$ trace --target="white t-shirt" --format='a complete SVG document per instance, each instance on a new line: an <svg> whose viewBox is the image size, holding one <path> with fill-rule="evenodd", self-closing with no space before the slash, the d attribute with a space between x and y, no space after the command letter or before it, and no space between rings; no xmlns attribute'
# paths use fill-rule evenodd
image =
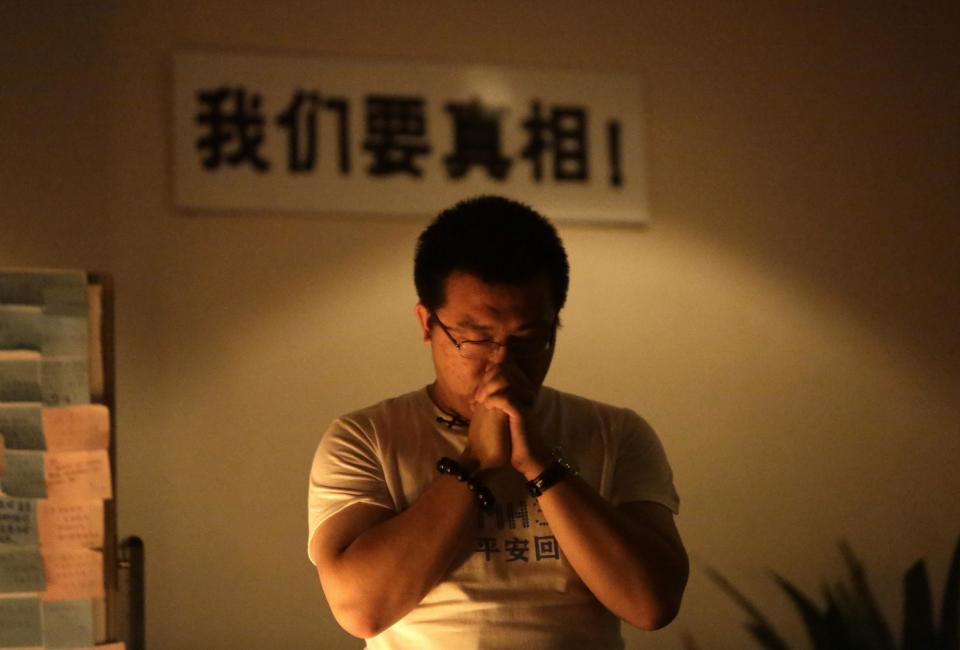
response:
<svg viewBox="0 0 960 650"><path fill-rule="evenodd" d="M623 648L619 619L600 604L568 564L534 498L527 493L522 475L510 469L496 473L487 483L498 501L492 512L478 513L474 531L447 577L437 584L412 611L380 635L366 640L369 650L420 650L607 649ZM400 513L410 506L437 476L436 462L442 455L457 459L465 446L468 430L436 421L443 413L434 405L425 388L380 403L335 420L321 440L312 465L309 490L309 540L327 518L356 503L368 503ZM544 387L540 391L531 419L539 435L552 447L558 445L583 479L614 505L635 501L654 501L678 513L679 500L672 481L672 473L661 444L653 430L636 413Z"/></svg>

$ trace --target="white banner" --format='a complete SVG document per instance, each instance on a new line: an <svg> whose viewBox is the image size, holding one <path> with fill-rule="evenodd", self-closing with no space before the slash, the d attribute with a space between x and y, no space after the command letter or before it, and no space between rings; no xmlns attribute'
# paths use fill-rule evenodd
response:
<svg viewBox="0 0 960 650"><path fill-rule="evenodd" d="M189 210L240 210L433 215L463 198L488 193L505 195L530 204L552 218L587 221L644 222L648 218L642 138L643 130L639 77L631 74L595 74L502 67L331 60L184 50L174 55L174 204Z"/></svg>

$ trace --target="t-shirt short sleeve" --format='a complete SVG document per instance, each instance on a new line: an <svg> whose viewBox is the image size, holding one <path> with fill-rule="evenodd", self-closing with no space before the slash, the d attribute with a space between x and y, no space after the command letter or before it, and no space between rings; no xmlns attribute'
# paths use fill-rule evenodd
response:
<svg viewBox="0 0 960 650"><path fill-rule="evenodd" d="M679 511L679 498L673 482L673 475L663 447L656 433L639 415L628 409L624 409L616 447L611 494L611 501L615 505L636 501L651 501L659 503L670 509L676 515Z"/></svg>
<svg viewBox="0 0 960 650"><path fill-rule="evenodd" d="M310 544L318 527L331 516L356 503L366 503L394 510L394 504L387 488L375 441L370 434L346 419L340 418L332 423L321 439L314 457L310 475L308 495L308 552L311 562L317 563L310 550Z"/></svg>

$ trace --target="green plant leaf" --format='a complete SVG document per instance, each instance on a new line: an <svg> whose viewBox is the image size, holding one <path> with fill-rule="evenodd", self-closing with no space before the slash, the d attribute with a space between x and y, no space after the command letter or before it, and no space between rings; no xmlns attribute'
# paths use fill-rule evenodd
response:
<svg viewBox="0 0 960 650"><path fill-rule="evenodd" d="M954 550L948 573L943 595L939 633L939 650L960 650L960 611L960 537Z"/></svg>
<svg viewBox="0 0 960 650"><path fill-rule="evenodd" d="M837 646L837 638L831 634L836 631L825 620L825 614L821 613L817 605L798 588L779 574L773 573L774 579L790 598L802 617L809 637L814 650L834 650Z"/></svg>
<svg viewBox="0 0 960 650"><path fill-rule="evenodd" d="M826 607L822 612L815 602L784 577L773 572L773 578L786 593L800 613L815 650L897 650L890 628L872 594L863 567L846 542L841 542L840 546L850 574L851 587L839 582L822 586ZM945 586L939 628L935 627L930 586L925 563L920 559L905 574L903 583L904 597L902 650L960 650L960 538L951 559ZM740 592L717 570L707 567L707 575L752 618L744 625L765 650L789 650L788 646L756 605Z"/></svg>
<svg viewBox="0 0 960 650"><path fill-rule="evenodd" d="M774 629L766 625L755 622L747 622L746 627L760 644L760 645L768 650L789 650L788 646L784 645L784 641L779 637Z"/></svg>
<svg viewBox="0 0 960 650"><path fill-rule="evenodd" d="M875 646L871 646L873 636L869 629L869 622L863 613L862 606L857 600L856 594L841 583L836 583L832 590L833 597L840 615L842 624L842 631L845 636L845 648L852 650L874 650Z"/></svg>
<svg viewBox="0 0 960 650"><path fill-rule="evenodd" d="M870 588L863 565L856 556L848 543L844 539L840 543L840 549L848 568L853 588L854 601L857 605L857 613L863 635L863 642L869 644L865 647L880 650L896 650L895 640Z"/></svg>
<svg viewBox="0 0 960 650"><path fill-rule="evenodd" d="M933 612L929 583L925 562L920 559L908 570L904 577L904 614L902 650L928 650L936 647L936 634L934 629Z"/></svg>
<svg viewBox="0 0 960 650"><path fill-rule="evenodd" d="M845 623L839 607L829 585L824 584L822 588L827 605L823 618L823 622L829 636L836 640L837 647L845 647L847 644L847 637L845 627Z"/></svg>
<svg viewBox="0 0 960 650"><path fill-rule="evenodd" d="M716 570L711 567L706 567L705 570L709 578L744 610L753 619L746 623L746 627L755 638L768 650L790 650L789 647L762 612L726 578Z"/></svg>

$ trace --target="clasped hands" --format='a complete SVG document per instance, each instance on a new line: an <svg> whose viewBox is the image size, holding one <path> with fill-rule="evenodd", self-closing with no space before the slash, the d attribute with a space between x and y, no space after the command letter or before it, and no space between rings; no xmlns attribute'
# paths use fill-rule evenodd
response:
<svg viewBox="0 0 960 650"><path fill-rule="evenodd" d="M528 480L538 476L549 463L550 455L545 445L530 431L529 418L538 389L514 362L507 360L488 364L471 400L473 410L466 447L461 458L461 462L479 472L491 471L510 465Z"/></svg>

